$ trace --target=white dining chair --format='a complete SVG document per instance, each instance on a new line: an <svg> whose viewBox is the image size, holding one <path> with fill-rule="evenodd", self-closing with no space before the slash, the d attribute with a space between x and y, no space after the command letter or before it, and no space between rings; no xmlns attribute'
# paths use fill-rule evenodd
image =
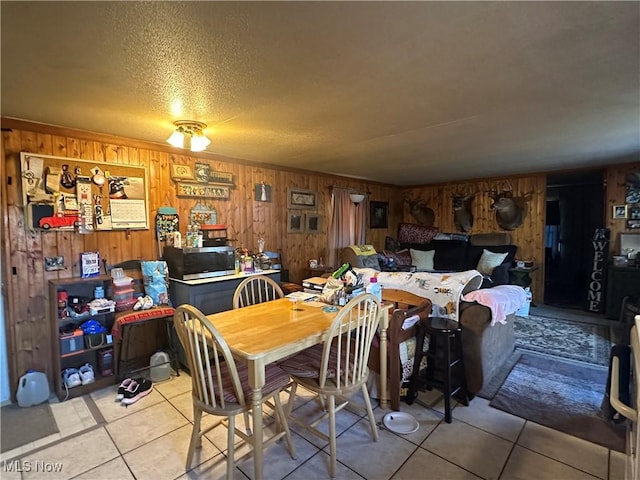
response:
<svg viewBox="0 0 640 480"><path fill-rule="evenodd" d="M364 294L356 297L347 303L336 316L324 334L325 342L309 348L279 363L280 367L292 376L293 385L287 409L289 419L315 435L327 441L330 446L330 476L335 477L337 453L335 414L351 402L346 396L360 390L364 399L366 412L374 441L378 441L378 433L366 383L369 372L367 365L372 341L380 321L380 304L372 294ZM325 411L317 418L310 422L297 417L291 413L298 384L318 394ZM329 423L329 436L318 429L317 425L328 417ZM337 397L341 403L336 405Z"/></svg>
<svg viewBox="0 0 640 480"><path fill-rule="evenodd" d="M235 416L242 413L248 419L247 413L251 407L252 390L248 383L249 372L246 366L236 364L227 344L215 327L202 312L190 305L177 306L174 316L174 326L185 352L192 380L192 397L194 416L194 423L187 454L185 469L190 470L195 449L201 445L201 437L221 423L228 429L227 448L227 479L233 478L235 464L254 451L255 444L253 435L235 427ZM265 377L265 385L262 390L262 400L274 405L276 417L276 433L264 442L265 447L285 436L290 456L295 459L295 451L285 413L279 395L290 383L289 375L277 366L272 364L266 366ZM253 447L239 459L234 459L234 435L238 436ZM219 422L204 430L200 427L203 412L224 418Z"/></svg>
<svg viewBox="0 0 640 480"><path fill-rule="evenodd" d="M232 304L234 309L277 299L284 296L283 290L277 282L268 276L262 275L253 275L243 280L236 288L233 295Z"/></svg>

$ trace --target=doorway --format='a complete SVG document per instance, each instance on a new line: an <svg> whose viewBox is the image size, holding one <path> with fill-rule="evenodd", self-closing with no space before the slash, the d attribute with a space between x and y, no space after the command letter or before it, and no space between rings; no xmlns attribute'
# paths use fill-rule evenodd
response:
<svg viewBox="0 0 640 480"><path fill-rule="evenodd" d="M596 229L604 226L604 197L603 170L547 175L547 210L545 230L545 286L544 303L561 308L586 309L587 303L589 279L593 254L592 240Z"/></svg>

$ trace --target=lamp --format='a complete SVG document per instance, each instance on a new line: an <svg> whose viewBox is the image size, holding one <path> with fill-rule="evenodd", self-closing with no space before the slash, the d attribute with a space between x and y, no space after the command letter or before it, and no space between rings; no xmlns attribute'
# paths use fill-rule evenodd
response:
<svg viewBox="0 0 640 480"><path fill-rule="evenodd" d="M176 127L176 129L166 141L173 146L180 148L184 148L184 141L185 135L190 136L190 150L194 152L204 151L211 142L203 133L202 130L206 128L207 125L201 122L188 120L182 120L173 122Z"/></svg>
<svg viewBox="0 0 640 480"><path fill-rule="evenodd" d="M364 194L350 193L349 196L351 200L356 206L364 200L365 196Z"/></svg>

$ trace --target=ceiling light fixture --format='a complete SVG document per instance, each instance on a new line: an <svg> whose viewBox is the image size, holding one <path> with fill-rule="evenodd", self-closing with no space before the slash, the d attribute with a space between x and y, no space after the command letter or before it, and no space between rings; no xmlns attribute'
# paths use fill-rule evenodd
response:
<svg viewBox="0 0 640 480"><path fill-rule="evenodd" d="M176 129L166 141L173 146L180 148L184 148L184 142L185 136L190 136L190 150L194 152L199 152L205 150L207 146L212 142L203 134L203 131L207 125L201 122L188 120L182 120L173 122L176 127Z"/></svg>
<svg viewBox="0 0 640 480"><path fill-rule="evenodd" d="M356 206L364 200L365 196L364 194L350 193L349 196L351 200Z"/></svg>

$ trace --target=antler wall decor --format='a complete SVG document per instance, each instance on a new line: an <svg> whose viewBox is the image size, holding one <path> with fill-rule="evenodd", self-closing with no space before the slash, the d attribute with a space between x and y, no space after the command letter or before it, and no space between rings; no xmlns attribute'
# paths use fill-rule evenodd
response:
<svg viewBox="0 0 640 480"><path fill-rule="evenodd" d="M435 218L435 214L433 210L427 206L426 201L412 196L404 197L404 202L408 204L410 208L410 212L418 224L429 226L433 226Z"/></svg>

